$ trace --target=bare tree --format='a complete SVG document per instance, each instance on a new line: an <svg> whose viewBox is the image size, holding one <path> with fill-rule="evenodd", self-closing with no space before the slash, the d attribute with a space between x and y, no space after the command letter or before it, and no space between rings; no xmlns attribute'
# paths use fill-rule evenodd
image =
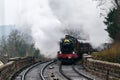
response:
<svg viewBox="0 0 120 80"><path fill-rule="evenodd" d="M30 35L25 35L27 34L21 33L21 32L17 30L13 30L9 35L9 36L5 38L3 37L1 41L1 45L0 46L2 54L6 54L7 53L9 57L17 57L32 56L38 56L36 55L40 56L37 54L40 54L40 51L39 50L35 48L34 43L31 41L27 41L29 40L27 39L32 40Z"/></svg>
<svg viewBox="0 0 120 80"><path fill-rule="evenodd" d="M0 52L2 56L5 54L7 54L8 49L7 48L7 41L5 36L2 36L0 43Z"/></svg>
<svg viewBox="0 0 120 80"><path fill-rule="evenodd" d="M119 7L120 9L120 0L94 0L99 2L98 6L102 6L103 5L109 1L115 6L113 7Z"/></svg>
<svg viewBox="0 0 120 80"><path fill-rule="evenodd" d="M105 4L100 4L104 2L105 3L106 3L110 4L107 2L111 2L112 5L113 3L113 7L110 8L109 11L110 9L109 13L106 14L108 14L105 18L104 24L105 23L107 25L107 29L106 30L109 34L110 37L115 41L120 41L120 36L119 38L120 32L120 0L96 0L100 2L99 3L100 5L98 6L101 6Z"/></svg>
<svg viewBox="0 0 120 80"><path fill-rule="evenodd" d="M63 32L66 34L70 35L80 40L85 40L89 39L89 36L82 31L84 30L78 29L74 29L68 28L70 29L65 29Z"/></svg>
<svg viewBox="0 0 120 80"><path fill-rule="evenodd" d="M114 0L114 1L116 5L116 7L120 8L120 0Z"/></svg>

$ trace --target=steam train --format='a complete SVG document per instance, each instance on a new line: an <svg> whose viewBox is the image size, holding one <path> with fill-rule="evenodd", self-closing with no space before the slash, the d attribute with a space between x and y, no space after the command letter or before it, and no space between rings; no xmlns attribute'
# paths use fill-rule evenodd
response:
<svg viewBox="0 0 120 80"><path fill-rule="evenodd" d="M80 41L73 37L69 35L66 35L65 39L62 39L60 42L60 51L58 51L57 55L57 59L61 61L63 63L73 63L77 60L82 59L82 54L84 53L88 53L92 51L93 50L91 45L89 43L83 42Z"/></svg>

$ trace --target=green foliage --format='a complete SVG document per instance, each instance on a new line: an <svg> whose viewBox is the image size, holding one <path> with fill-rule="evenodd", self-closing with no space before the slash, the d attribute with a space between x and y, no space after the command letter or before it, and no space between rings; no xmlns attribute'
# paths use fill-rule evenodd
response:
<svg viewBox="0 0 120 80"><path fill-rule="evenodd" d="M120 33L120 27L118 19L119 21L119 13L118 15L119 10L115 8L114 8L111 10L110 11L105 19L104 23L107 25L107 29L106 30L109 34L109 35L113 40L118 41L120 40L120 35L119 37Z"/></svg>

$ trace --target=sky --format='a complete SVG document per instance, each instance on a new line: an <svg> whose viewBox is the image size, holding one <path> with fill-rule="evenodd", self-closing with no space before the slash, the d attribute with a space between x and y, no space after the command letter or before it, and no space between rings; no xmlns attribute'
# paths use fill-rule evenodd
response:
<svg viewBox="0 0 120 80"><path fill-rule="evenodd" d="M87 35L87 37L86 37L91 44L95 47L95 46L99 46L101 44L109 41L108 33L104 30L106 27L103 22L104 18L105 17L100 17L101 9L97 7L98 3L92 0L0 0L0 25L14 25L25 32L29 33L33 38L35 42L35 46L41 50L41 53L47 56L51 57L55 57L55 55L59 49L59 47L58 43L61 38L64 37L65 33L62 32L66 29L77 30L84 33L84 34L80 36ZM2 2L2 1L4 1L4 8ZM104 13L106 13L106 11L101 11ZM2 17L3 15L4 17L4 18Z"/></svg>
<svg viewBox="0 0 120 80"><path fill-rule="evenodd" d="M4 17L3 19L4 13L4 1L2 0L0 0L0 25L2 25L4 20L3 21Z"/></svg>

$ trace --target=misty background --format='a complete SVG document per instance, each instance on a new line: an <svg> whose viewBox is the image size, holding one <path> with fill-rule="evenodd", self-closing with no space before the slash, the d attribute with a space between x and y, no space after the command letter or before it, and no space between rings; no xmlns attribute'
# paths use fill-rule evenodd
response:
<svg viewBox="0 0 120 80"><path fill-rule="evenodd" d="M107 10L103 10L96 7L99 5L96 1L90 0L65 0L0 0L0 36L3 35L7 35L9 34L11 30L16 29L20 30L30 35L33 39L35 43L35 47L40 49L41 53L42 54L43 54L50 57L55 57L56 54L59 49L59 47L58 42L59 42L61 38L63 38L66 33L65 34L65 30L72 30L80 32L80 36L90 42L93 46L93 47L97 47L101 45L101 44L109 41L108 33L104 30L106 27L103 22L104 18L106 15L108 11ZM102 11L104 14L103 16L99 15L101 14ZM111 5L107 5L108 7Z"/></svg>

